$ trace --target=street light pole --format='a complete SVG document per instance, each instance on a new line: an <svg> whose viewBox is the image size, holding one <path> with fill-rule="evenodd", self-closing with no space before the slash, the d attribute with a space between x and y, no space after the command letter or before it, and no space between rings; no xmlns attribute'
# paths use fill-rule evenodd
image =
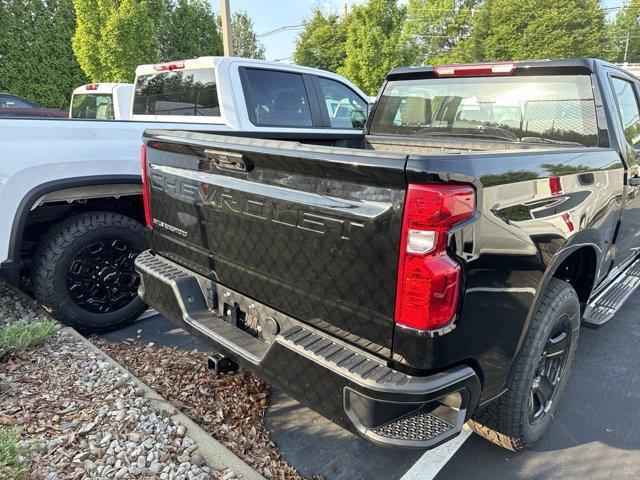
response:
<svg viewBox="0 0 640 480"><path fill-rule="evenodd" d="M225 56L233 56L232 32L230 12L229 0L220 0L220 10L222 31L223 49Z"/></svg>

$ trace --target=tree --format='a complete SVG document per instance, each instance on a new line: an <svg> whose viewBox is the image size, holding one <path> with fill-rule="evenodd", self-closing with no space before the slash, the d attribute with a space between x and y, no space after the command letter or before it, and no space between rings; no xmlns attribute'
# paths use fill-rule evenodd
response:
<svg viewBox="0 0 640 480"><path fill-rule="evenodd" d="M417 51L417 55L421 62L427 64L435 64L456 61L454 50L459 41L467 37L470 33L471 21L474 10L481 0L409 0L407 8L407 18L404 25L403 33L407 42L413 43Z"/></svg>
<svg viewBox="0 0 640 480"><path fill-rule="evenodd" d="M109 73L109 80L117 82L129 82L134 79L136 65L153 62L158 59L159 45L155 20L150 15L151 10L146 0L121 0L118 6L109 17L102 31L103 40L101 44L101 50L103 63Z"/></svg>
<svg viewBox="0 0 640 480"><path fill-rule="evenodd" d="M541 58L557 58L583 56L599 56L603 53L606 35L605 22L605 14L597 0L529 0L525 2L514 2L510 0L485 0L474 16L471 34L468 38L458 43L454 53L463 60L475 61L515 60Z"/></svg>
<svg viewBox="0 0 640 480"><path fill-rule="evenodd" d="M346 46L348 17L342 19L337 15L333 14L325 15L319 8L314 11L313 16L304 22L304 29L297 38L293 59L295 63L336 72L344 63L346 56Z"/></svg>
<svg viewBox="0 0 640 480"><path fill-rule="evenodd" d="M246 12L234 12L232 16L232 23L233 45L234 55L239 57L259 59L265 59L265 47L258 39L253 27L253 23Z"/></svg>
<svg viewBox="0 0 640 480"><path fill-rule="evenodd" d="M365 4L354 7L350 14L347 31L346 50L346 59L339 72L361 87L367 93L372 95L376 93L391 68L398 66L411 64L416 60L415 49L404 40L402 34L403 23L406 15L405 8L398 5L396 0L369 0Z"/></svg>
<svg viewBox="0 0 640 480"><path fill-rule="evenodd" d="M605 57L611 61L618 62L625 61L625 50L627 50L626 61L633 62L640 62L640 0L631 0L617 12L614 22L610 25L608 37L610 40Z"/></svg>
<svg viewBox="0 0 640 480"><path fill-rule="evenodd" d="M222 43L216 16L211 7L210 3L204 0L178 0L169 5L160 30L161 60L165 61L179 59L195 58L201 56L222 55Z"/></svg>
<svg viewBox="0 0 640 480"><path fill-rule="evenodd" d="M6 91L23 96L35 101L44 107L67 108L69 99L74 88L87 81L75 58L70 43L75 28L75 14L71 0L2 0L0 4L0 91Z"/></svg>
<svg viewBox="0 0 640 480"><path fill-rule="evenodd" d="M166 4L161 0L73 0L77 15L77 26L72 42L73 50L82 69L93 82L111 81L118 82L132 81L136 65L154 62L159 59L158 27Z"/></svg>

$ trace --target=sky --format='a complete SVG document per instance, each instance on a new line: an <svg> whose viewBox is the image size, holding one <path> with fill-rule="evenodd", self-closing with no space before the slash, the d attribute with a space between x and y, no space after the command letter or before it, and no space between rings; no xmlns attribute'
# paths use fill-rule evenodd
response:
<svg viewBox="0 0 640 480"><path fill-rule="evenodd" d="M343 13L345 0L229 0L231 11L246 11L253 21L255 30L258 35L272 31L281 27L300 25L305 18L309 18L317 6L326 12ZM259 38L266 46L266 60L280 60L289 61L293 53L297 36L301 29L298 28L284 31ZM364 0L346 0L347 5L351 6L362 2ZM219 0L212 0L213 8L219 13Z"/></svg>
<svg viewBox="0 0 640 480"><path fill-rule="evenodd" d="M363 0L325 0L229 0L231 11L246 11L252 19L256 33L260 35L282 27L299 26L307 18L311 16L315 8L320 8L326 12L343 13L345 2L349 7L363 2ZM280 32L260 37L266 48L266 60L291 61L291 57L295 48L295 42L301 28L292 28ZM603 8L614 8L623 4L624 0L600 0ZM211 0L215 10L219 13L219 0ZM610 16L614 15L616 11L609 11Z"/></svg>

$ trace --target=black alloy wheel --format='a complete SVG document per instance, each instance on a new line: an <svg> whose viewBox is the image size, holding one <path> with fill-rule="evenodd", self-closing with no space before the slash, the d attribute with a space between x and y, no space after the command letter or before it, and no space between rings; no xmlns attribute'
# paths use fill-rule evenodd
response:
<svg viewBox="0 0 640 480"><path fill-rule="evenodd" d="M540 422L549 411L556 397L559 385L565 370L566 361L571 343L571 323L568 315L566 315L555 328L546 343L542 354L535 369L533 382L529 397L529 419L532 424Z"/></svg>
<svg viewBox="0 0 640 480"><path fill-rule="evenodd" d="M75 255L70 264L67 275L67 286L70 298L80 307L92 313L102 314L116 311L126 306L137 297L137 290L140 282L139 276L134 269L134 260L141 250L134 245L120 238L103 238L84 247Z"/></svg>

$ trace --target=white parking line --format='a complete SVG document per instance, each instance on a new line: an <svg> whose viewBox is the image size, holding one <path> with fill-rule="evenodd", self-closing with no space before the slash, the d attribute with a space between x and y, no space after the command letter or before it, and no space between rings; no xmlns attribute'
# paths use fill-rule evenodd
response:
<svg viewBox="0 0 640 480"><path fill-rule="evenodd" d="M452 457L472 433L472 429L465 424L459 436L448 442L424 453L412 467L402 476L400 480L429 480L433 479Z"/></svg>

